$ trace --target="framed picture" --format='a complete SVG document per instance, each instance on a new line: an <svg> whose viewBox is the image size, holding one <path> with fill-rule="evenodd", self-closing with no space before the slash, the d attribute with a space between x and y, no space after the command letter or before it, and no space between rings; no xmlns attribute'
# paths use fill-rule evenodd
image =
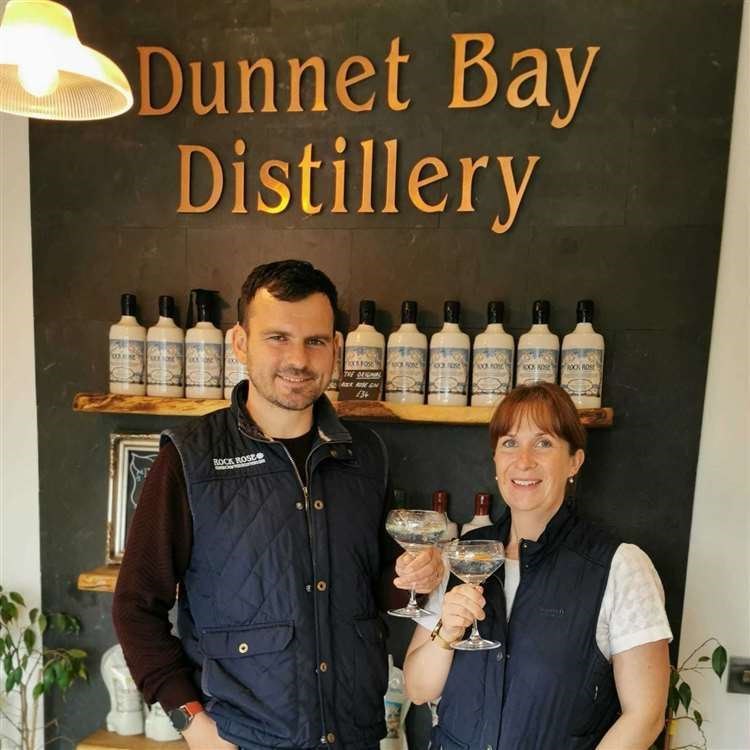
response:
<svg viewBox="0 0 750 750"><path fill-rule="evenodd" d="M133 434L111 433L110 438L108 522L107 531L107 563L118 563L122 561L127 534L140 494L144 480L159 451L159 434Z"/></svg>

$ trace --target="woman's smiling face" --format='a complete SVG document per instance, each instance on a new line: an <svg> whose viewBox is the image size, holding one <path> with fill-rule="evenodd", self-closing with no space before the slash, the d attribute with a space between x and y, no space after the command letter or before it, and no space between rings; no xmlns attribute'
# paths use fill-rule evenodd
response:
<svg viewBox="0 0 750 750"><path fill-rule="evenodd" d="M519 421L508 433L500 436L495 450L494 459L499 490L504 500L513 512L525 512L537 514L547 522L564 502L566 484L569 478L577 473L584 459L584 452L580 449L571 454L569 442L560 437L545 431L527 414L521 414Z"/></svg>

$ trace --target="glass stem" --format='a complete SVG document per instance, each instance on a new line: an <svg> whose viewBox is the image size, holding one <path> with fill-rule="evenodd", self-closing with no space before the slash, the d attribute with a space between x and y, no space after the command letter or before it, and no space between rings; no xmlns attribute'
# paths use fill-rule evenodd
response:
<svg viewBox="0 0 750 750"><path fill-rule="evenodd" d="M481 637L478 631L478 625L476 617L473 622L472 631L469 640L475 642L481 640Z"/></svg>
<svg viewBox="0 0 750 750"><path fill-rule="evenodd" d="M417 609L416 592L415 586L410 589L410 598L407 607L410 609Z"/></svg>

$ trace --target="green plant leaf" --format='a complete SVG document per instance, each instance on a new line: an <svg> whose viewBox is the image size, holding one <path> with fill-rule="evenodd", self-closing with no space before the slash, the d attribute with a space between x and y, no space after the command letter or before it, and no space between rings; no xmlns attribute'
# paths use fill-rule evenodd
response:
<svg viewBox="0 0 750 750"><path fill-rule="evenodd" d="M3 657L5 653L5 647L6 649L5 641L4 639L0 639L0 657Z"/></svg>
<svg viewBox="0 0 750 750"><path fill-rule="evenodd" d="M39 612L40 611L36 608L32 608L29 613L29 618L32 625L35 621Z"/></svg>
<svg viewBox="0 0 750 750"><path fill-rule="evenodd" d="M702 656L697 660L700 662L706 662L710 660L708 656Z"/></svg>
<svg viewBox="0 0 750 750"><path fill-rule="evenodd" d="M55 675L54 670L50 667L45 667L43 675L43 682L45 689L45 691L50 689L55 682Z"/></svg>
<svg viewBox="0 0 750 750"><path fill-rule="evenodd" d="M15 592L9 592L9 596L12 601L21 606L25 606L25 602L23 598L19 593Z"/></svg>
<svg viewBox="0 0 750 750"><path fill-rule="evenodd" d="M49 615L49 624L52 629L61 632L65 632L66 628L66 616L62 613L53 613Z"/></svg>
<svg viewBox="0 0 750 750"><path fill-rule="evenodd" d="M672 668L670 672L670 682L669 680L670 687L676 687L679 681L680 677L679 672L673 668Z"/></svg>
<svg viewBox="0 0 750 750"><path fill-rule="evenodd" d="M47 628L48 620L47 622L47 617L44 613L40 613L38 617L38 625L40 634L44 634Z"/></svg>
<svg viewBox="0 0 750 750"><path fill-rule="evenodd" d="M24 644L28 653L31 653L33 649L36 642L36 634L33 628L28 627L23 631L23 636Z"/></svg>
<svg viewBox="0 0 750 750"><path fill-rule="evenodd" d="M675 713L679 707L680 701L680 695L676 687L672 686L669 690L668 697L668 708L671 713Z"/></svg>
<svg viewBox="0 0 750 750"><path fill-rule="evenodd" d="M3 662L3 670L7 676L9 674L14 670L13 663L13 658L10 653L5 655Z"/></svg>
<svg viewBox="0 0 750 750"><path fill-rule="evenodd" d="M688 711L692 698L692 691L690 687L687 683L683 682L680 686L678 690L680 699L685 708L686 711Z"/></svg>
<svg viewBox="0 0 750 750"><path fill-rule="evenodd" d="M8 673L6 677L5 684L5 692L10 693L16 685L15 671L11 671L13 672Z"/></svg>
<svg viewBox="0 0 750 750"><path fill-rule="evenodd" d="M87 652L80 649L71 649L67 651L67 652L70 657L74 659L85 659L87 655Z"/></svg>
<svg viewBox="0 0 750 750"><path fill-rule="evenodd" d="M703 718L701 714L698 710L694 710L693 714L696 724L699 729L701 728L703 722Z"/></svg>
<svg viewBox="0 0 750 750"><path fill-rule="evenodd" d="M36 700L44 693L45 689L44 683L40 682L34 686L32 695L34 700Z"/></svg>
<svg viewBox="0 0 750 750"><path fill-rule="evenodd" d="M713 670L718 677L721 678L725 670L727 663L727 653L725 648L720 645L714 650L711 658Z"/></svg>

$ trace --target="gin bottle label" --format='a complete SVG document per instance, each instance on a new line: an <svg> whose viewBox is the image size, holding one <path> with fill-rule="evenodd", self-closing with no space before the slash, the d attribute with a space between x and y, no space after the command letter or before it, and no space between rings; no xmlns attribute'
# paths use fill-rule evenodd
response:
<svg viewBox="0 0 750 750"><path fill-rule="evenodd" d="M183 342L151 341L147 344L147 381L149 385L172 386L182 386L184 369L184 346Z"/></svg>
<svg viewBox="0 0 750 750"><path fill-rule="evenodd" d="M191 342L186 344L186 386L221 387L222 365L222 344L198 342Z"/></svg>
<svg viewBox="0 0 750 750"><path fill-rule="evenodd" d="M387 354L387 368L386 393L407 393L424 394L424 384L426 364L426 350L420 347L398 346L388 347Z"/></svg>
<svg viewBox="0 0 750 750"><path fill-rule="evenodd" d="M144 384L144 364L145 342L141 340L121 339L110 339L109 344L110 382L117 383Z"/></svg>
<svg viewBox="0 0 750 750"><path fill-rule="evenodd" d="M519 349L518 354L518 360L516 381L517 385L530 384L537 382L546 382L555 383L557 379L557 373L559 357L558 349L530 348L531 349Z"/></svg>
<svg viewBox="0 0 750 750"><path fill-rule="evenodd" d="M467 395L467 388L469 361L469 352L466 348L446 347L435 347L430 350L429 394L444 394Z"/></svg>
<svg viewBox="0 0 750 750"><path fill-rule="evenodd" d="M477 395L506 395L511 388L513 349L492 347L493 348L480 348L474 350L474 361L472 373L472 394Z"/></svg>
<svg viewBox="0 0 750 750"><path fill-rule="evenodd" d="M233 388L236 384L248 377L246 366L235 357L232 346L228 345L225 352L224 373L225 371L224 382L224 386Z"/></svg>
<svg viewBox="0 0 750 750"><path fill-rule="evenodd" d="M381 371L383 364L383 351L380 347L364 346L351 346L346 348L345 361L345 370L354 370L358 371L369 370Z"/></svg>
<svg viewBox="0 0 750 750"><path fill-rule="evenodd" d="M603 360L603 350L591 348L577 348L563 350L561 370L561 386L572 396L584 396L601 397Z"/></svg>

